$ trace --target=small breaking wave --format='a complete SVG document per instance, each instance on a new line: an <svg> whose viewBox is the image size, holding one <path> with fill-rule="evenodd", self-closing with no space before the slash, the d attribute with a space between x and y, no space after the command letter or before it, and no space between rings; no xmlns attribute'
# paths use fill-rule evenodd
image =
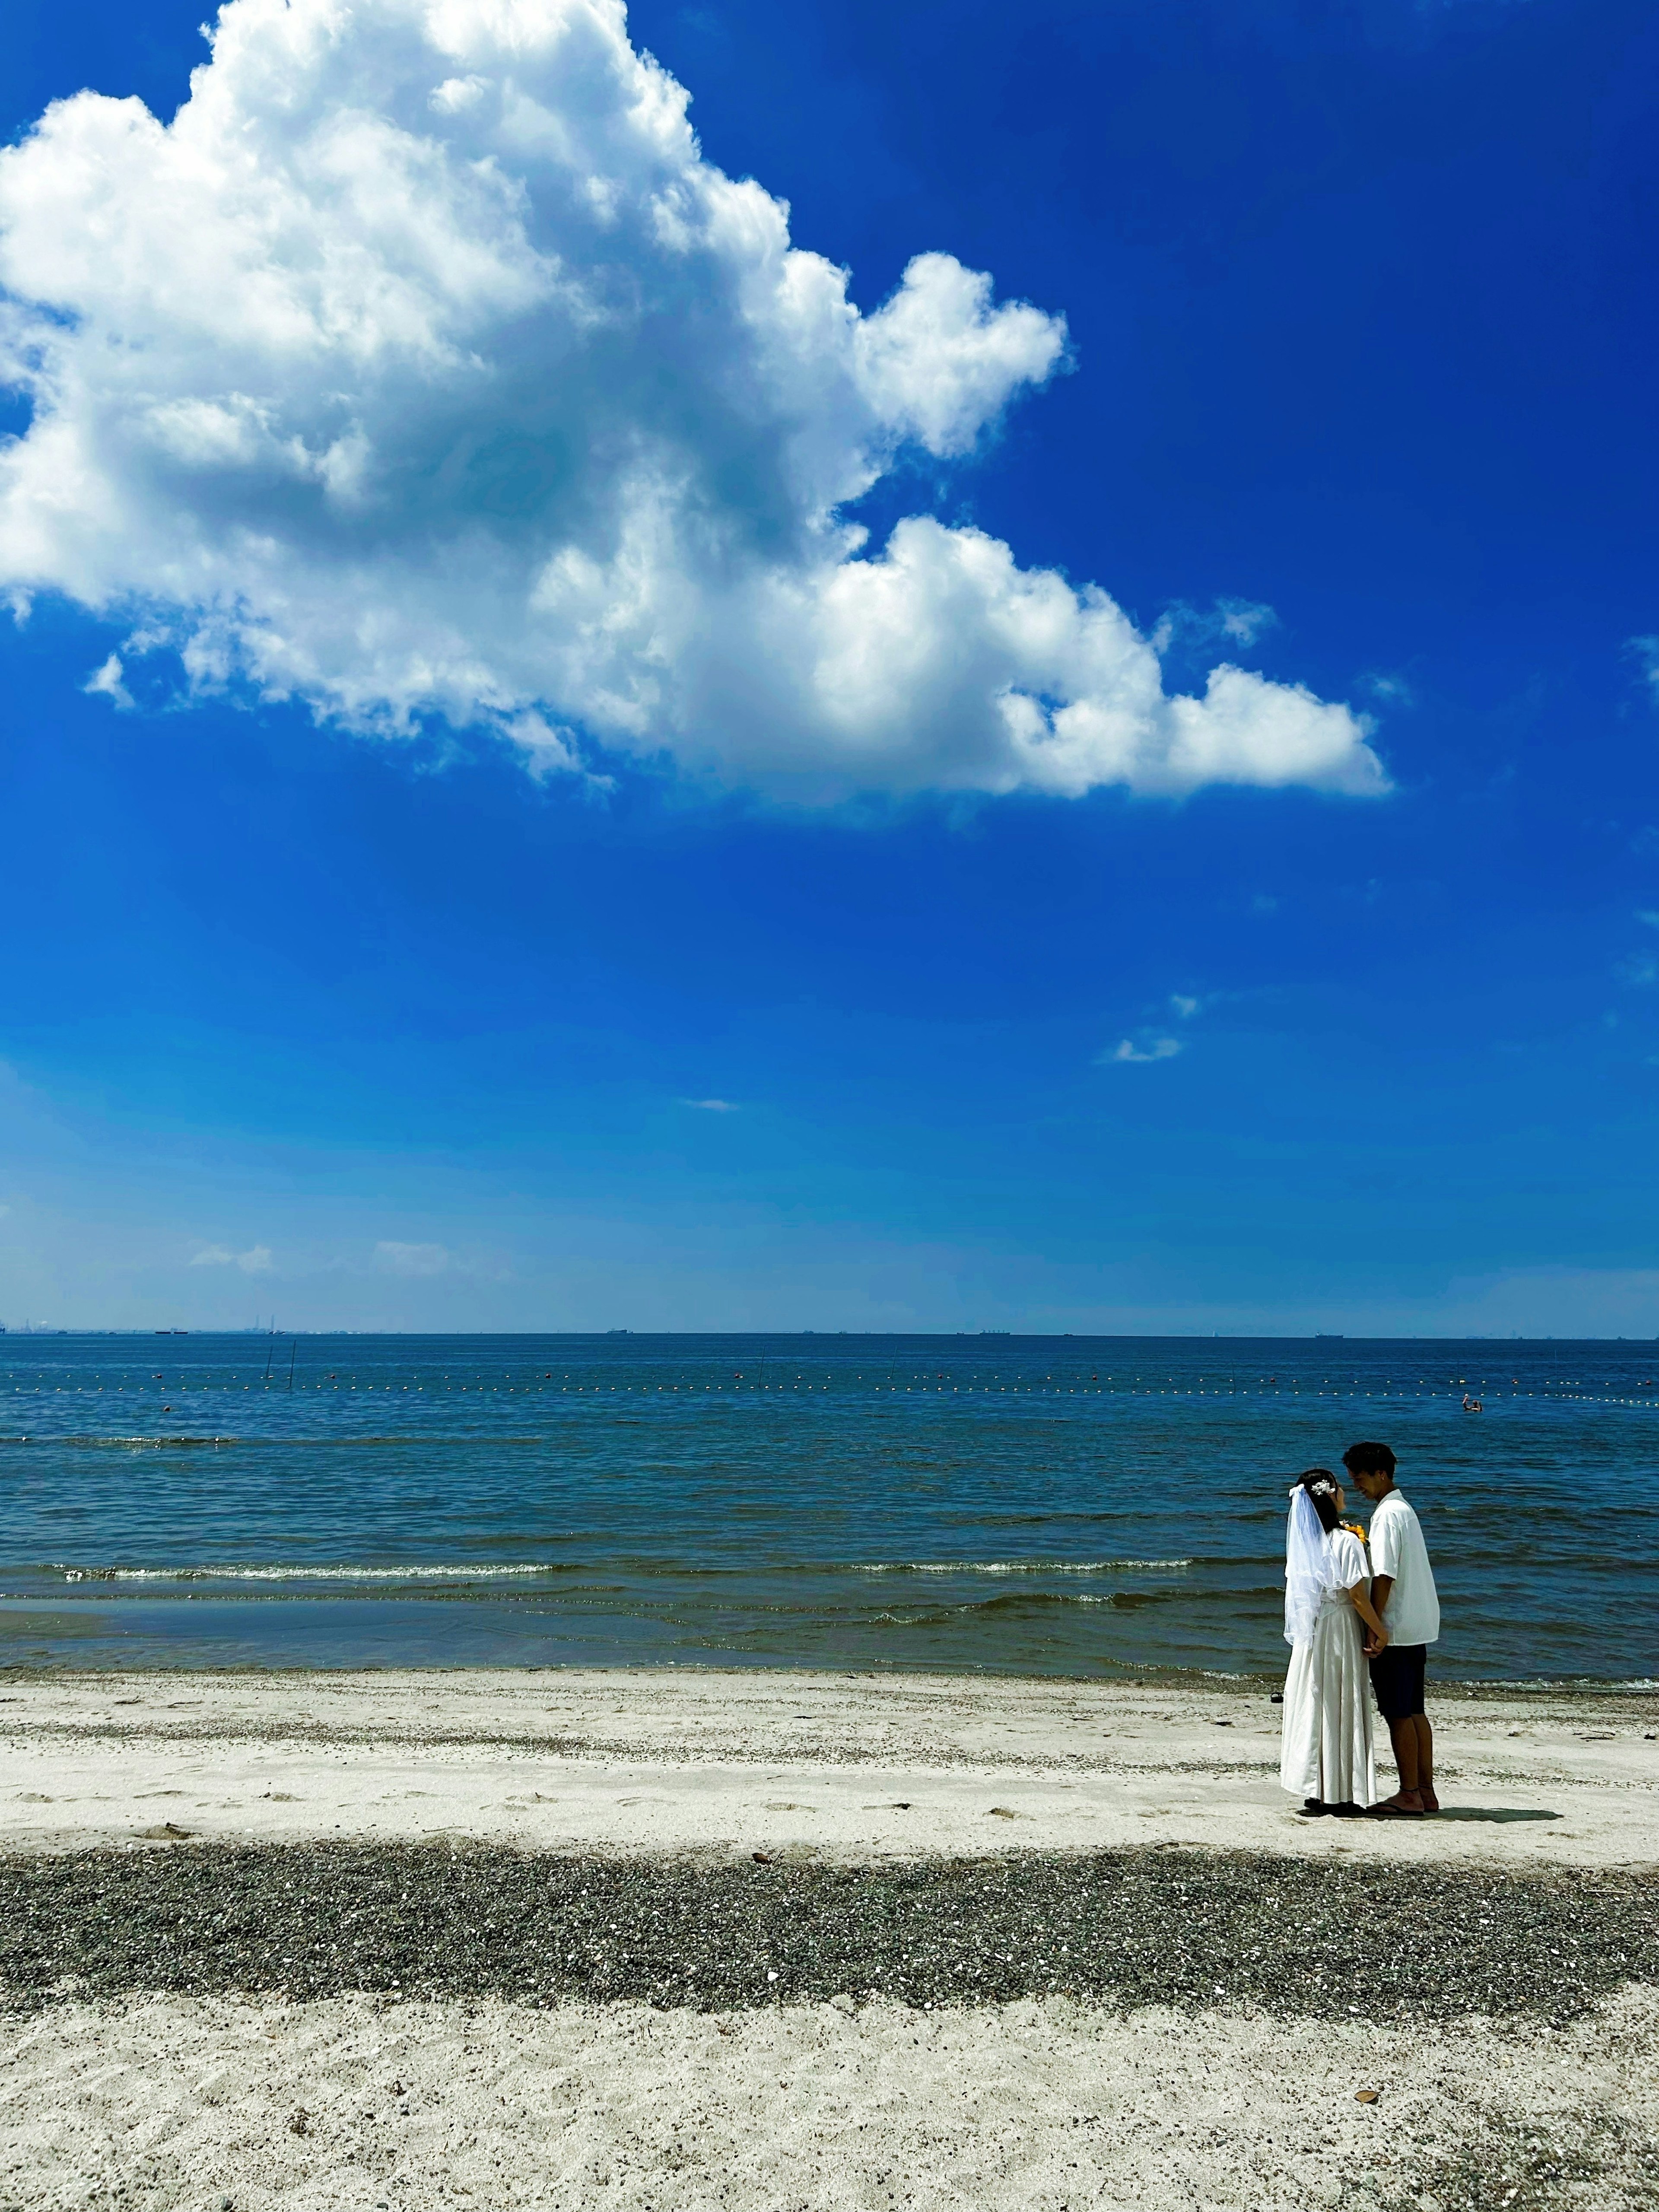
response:
<svg viewBox="0 0 1659 2212"><path fill-rule="evenodd" d="M272 1563L193 1563L179 1565L74 1565L55 1561L49 1568L69 1582L100 1583L212 1582L279 1583L396 1584L415 1582L485 1582L617 1571L641 1578L692 1578L702 1581L764 1578L770 1576L834 1577L839 1575L951 1577L1094 1576L1137 1572L1182 1572L1194 1564L1190 1559L1122 1558L1092 1561L1028 1560L977 1562L769 1562L757 1568L721 1566L687 1560L635 1559L454 1563L413 1562L398 1565Z"/></svg>
<svg viewBox="0 0 1659 2212"><path fill-rule="evenodd" d="M1174 1571L1190 1568L1194 1563L1190 1558L1115 1558L1089 1561L1031 1559L1005 1561L887 1562L856 1564L854 1571L872 1574L967 1575L1069 1574L1087 1575L1127 1571Z"/></svg>
<svg viewBox="0 0 1659 2212"><path fill-rule="evenodd" d="M33 1443L82 1449L224 1448L244 1441L231 1435L164 1434L128 1435L70 1434L63 1436L37 1435L33 1432L0 1437L0 1443L20 1445Z"/></svg>
<svg viewBox="0 0 1659 2212"><path fill-rule="evenodd" d="M226 1581L265 1583L401 1583L413 1581L479 1581L566 1574L580 1571L569 1564L542 1562L473 1565L413 1564L398 1566L307 1565L289 1564L264 1565L192 1565L179 1567L61 1567L65 1582L76 1583Z"/></svg>

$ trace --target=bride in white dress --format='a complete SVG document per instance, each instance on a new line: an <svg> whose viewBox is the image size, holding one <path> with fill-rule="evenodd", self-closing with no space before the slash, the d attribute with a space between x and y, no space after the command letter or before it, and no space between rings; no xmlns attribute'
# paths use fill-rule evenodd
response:
<svg viewBox="0 0 1659 2212"><path fill-rule="evenodd" d="M1316 1468L1306 1471L1291 1491L1286 1546L1285 1637L1293 1650L1284 1693L1280 1785L1304 1802L1301 1810L1309 1814L1357 1813L1376 1801L1366 1651L1385 1646L1388 1634L1370 1604L1367 1558L1360 1538L1338 1524L1346 1501L1343 1490L1328 1470Z"/></svg>

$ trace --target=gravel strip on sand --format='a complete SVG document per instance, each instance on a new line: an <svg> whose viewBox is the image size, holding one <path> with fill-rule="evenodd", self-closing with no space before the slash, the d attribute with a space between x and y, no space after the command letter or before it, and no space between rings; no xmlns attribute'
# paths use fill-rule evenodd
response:
<svg viewBox="0 0 1659 2212"><path fill-rule="evenodd" d="M1067 1996L1106 2007L1243 2008L1316 2019L1504 2016L1571 2020L1626 1983L1659 1983L1659 1880L1589 1870L1555 1878L1165 1850L998 1857L870 1867L564 1856L488 1847L343 1843L258 1848L199 1845L0 1858L0 1990L11 2006L157 1990L196 1996L272 1991L309 2001L359 1990L429 1998L497 1997L538 2005L583 1998L723 2010L840 1997L956 2006Z"/></svg>

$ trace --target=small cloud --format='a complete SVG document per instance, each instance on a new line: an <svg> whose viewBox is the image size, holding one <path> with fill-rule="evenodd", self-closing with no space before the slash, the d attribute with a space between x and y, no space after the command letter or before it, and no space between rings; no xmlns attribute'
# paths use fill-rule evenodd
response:
<svg viewBox="0 0 1659 2212"><path fill-rule="evenodd" d="M1190 1020L1200 1011L1201 1002L1197 997L1172 993L1169 1004L1179 1019Z"/></svg>
<svg viewBox="0 0 1659 2212"><path fill-rule="evenodd" d="M550 725L542 714L532 709L501 720L501 733L522 753L532 777L543 783L555 775L571 775L580 777L593 793L614 791L616 778L588 770L580 757L574 735L568 728Z"/></svg>
<svg viewBox="0 0 1659 2212"><path fill-rule="evenodd" d="M1216 611L1222 633L1228 638L1246 646L1252 644L1265 631L1278 625L1279 618L1271 605L1231 598L1218 599Z"/></svg>
<svg viewBox="0 0 1659 2212"><path fill-rule="evenodd" d="M1222 641L1248 647L1267 630L1277 625L1279 618L1272 606L1230 597L1218 598L1212 610L1202 611L1180 601L1166 609L1149 639L1155 651L1161 654L1177 645L1196 649Z"/></svg>
<svg viewBox="0 0 1659 2212"><path fill-rule="evenodd" d="M247 1274L261 1274L270 1272L273 1264L271 1249L262 1245L256 1245L245 1252L238 1254L222 1246L214 1245L203 1248L191 1257L189 1264L192 1266L234 1266Z"/></svg>
<svg viewBox="0 0 1659 2212"><path fill-rule="evenodd" d="M693 1109L720 1114L733 1113L741 1110L736 1103L716 1097L701 1099L684 1098L679 1102L682 1105Z"/></svg>
<svg viewBox="0 0 1659 2212"><path fill-rule="evenodd" d="M1638 910L1635 918L1639 921L1650 927L1659 929L1659 910Z"/></svg>
<svg viewBox="0 0 1659 2212"><path fill-rule="evenodd" d="M1416 704L1416 696L1412 685L1401 676L1384 672L1368 672L1358 679L1359 688L1379 702L1409 708Z"/></svg>
<svg viewBox="0 0 1659 2212"><path fill-rule="evenodd" d="M568 731L555 728L539 714L531 709L506 720L501 726L509 741L528 756L532 773L540 778L558 774L580 773L581 766Z"/></svg>
<svg viewBox="0 0 1659 2212"><path fill-rule="evenodd" d="M1253 896L1249 903L1249 912L1260 915L1270 915L1278 911L1280 902L1277 896L1260 892Z"/></svg>
<svg viewBox="0 0 1659 2212"><path fill-rule="evenodd" d="M430 1278L443 1273L450 1264L451 1255L445 1246L436 1243L416 1243L381 1239L374 1248L371 1264L376 1272L408 1278Z"/></svg>
<svg viewBox="0 0 1659 2212"><path fill-rule="evenodd" d="M1633 637L1627 641L1626 649L1641 662L1646 680L1659 699L1659 635L1649 635Z"/></svg>
<svg viewBox="0 0 1659 2212"><path fill-rule="evenodd" d="M428 105L436 113L458 116L476 106L489 88L487 80L480 75L444 80L429 95Z"/></svg>
<svg viewBox="0 0 1659 2212"><path fill-rule="evenodd" d="M1632 957L1619 964L1616 972L1622 981L1639 987L1649 987L1659 981L1659 960L1650 955L1643 954Z"/></svg>
<svg viewBox="0 0 1659 2212"><path fill-rule="evenodd" d="M112 653L105 662L83 684L82 689L87 695L107 696L118 710L133 710L136 703L125 684L123 665L118 654Z"/></svg>
<svg viewBox="0 0 1659 2212"><path fill-rule="evenodd" d="M1149 1040L1144 1046L1125 1038L1114 1049L1098 1055L1097 1064L1146 1064L1168 1060L1180 1054L1183 1048L1179 1041L1170 1036L1160 1036Z"/></svg>

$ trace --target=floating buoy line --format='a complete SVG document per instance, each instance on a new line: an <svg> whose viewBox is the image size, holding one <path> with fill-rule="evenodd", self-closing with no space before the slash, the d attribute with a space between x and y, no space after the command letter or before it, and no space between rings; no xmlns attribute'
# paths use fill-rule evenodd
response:
<svg viewBox="0 0 1659 2212"><path fill-rule="evenodd" d="M498 1380L478 1374L414 1375L410 1380L368 1380L335 1370L324 1377L179 1376L168 1380L162 1372L81 1382L52 1380L45 1374L9 1385L13 1396L119 1395L173 1401L205 1395L390 1396L489 1395L680 1400L745 1396L869 1396L994 1399L1153 1398L1170 1400L1322 1400L1395 1403L1442 1400L1473 1414L1502 1405L1527 1402L1653 1409L1659 1402L1659 1377L1637 1386L1653 1395L1613 1395L1565 1380L1525 1389L1459 1378L1340 1382L1334 1378L1302 1382L1201 1376L1195 1379L1091 1374L1087 1378L975 1374L964 1378L915 1370L907 1379L890 1370L880 1373L777 1378L733 1370L724 1380L574 1381L568 1373L507 1374ZM1477 1404L1466 1395L1470 1388L1482 1394Z"/></svg>

